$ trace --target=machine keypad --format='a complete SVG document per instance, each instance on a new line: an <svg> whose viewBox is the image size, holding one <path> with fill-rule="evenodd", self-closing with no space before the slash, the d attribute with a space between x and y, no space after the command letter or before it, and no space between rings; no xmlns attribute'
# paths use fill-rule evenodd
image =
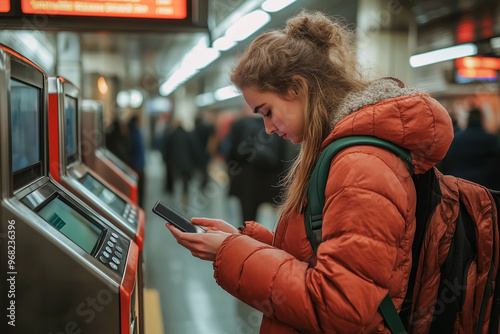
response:
<svg viewBox="0 0 500 334"><path fill-rule="evenodd" d="M131 225L136 224L137 220L137 212L138 214L137 208L133 207L129 204L128 203L122 215Z"/></svg>
<svg viewBox="0 0 500 334"><path fill-rule="evenodd" d="M108 265L112 269L120 272L124 270L124 265L123 259L125 255L123 253L123 249L128 247L127 240L124 239L115 232L108 233L108 235L101 249L96 256L101 262Z"/></svg>

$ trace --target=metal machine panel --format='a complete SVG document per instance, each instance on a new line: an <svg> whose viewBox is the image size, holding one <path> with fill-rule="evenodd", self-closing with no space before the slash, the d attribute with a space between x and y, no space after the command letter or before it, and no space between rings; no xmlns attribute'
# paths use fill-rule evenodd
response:
<svg viewBox="0 0 500 334"><path fill-rule="evenodd" d="M139 246L138 273L139 324L142 324L143 314L143 270L144 265L143 256L143 244L145 229L145 215L144 211L118 190L107 182L107 178L99 175L83 163L82 155L81 120L79 89L63 77L49 77L49 124L59 123L58 131L51 131L49 140L51 149L56 146L60 155L56 156L51 153L51 174L54 170L59 178L55 179L63 186L126 234Z"/></svg>
<svg viewBox="0 0 500 334"><path fill-rule="evenodd" d="M124 233L64 188L56 183L49 173L48 127L47 110L47 75L33 63L15 51L0 45L0 228L0 277L5 284L0 284L1 308L7 311L7 321L1 321L0 333L48 333L71 332L132 334L136 321L136 308L133 298L137 285L138 245Z"/></svg>

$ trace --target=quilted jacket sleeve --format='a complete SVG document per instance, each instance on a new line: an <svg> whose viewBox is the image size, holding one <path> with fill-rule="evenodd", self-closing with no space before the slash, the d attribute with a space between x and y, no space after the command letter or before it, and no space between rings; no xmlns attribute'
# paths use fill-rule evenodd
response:
<svg viewBox="0 0 500 334"><path fill-rule="evenodd" d="M413 236L409 222L414 210L415 199L412 181L404 163L391 153L372 147L359 146L344 150L332 162L326 192L323 226L323 241L318 250L316 266L311 266L306 262L300 261L288 252L266 245L245 236L237 235L229 237L220 249L214 264L216 278L219 285L241 300L263 312L265 316L277 319L303 332L312 333L360 333L373 323L379 305L391 285L400 285L403 293L401 279L405 274L398 274L408 269L410 264L400 259L408 258Z"/></svg>
<svg viewBox="0 0 500 334"><path fill-rule="evenodd" d="M243 234L251 237L261 242L266 244L271 245L273 241L273 235L274 237L274 233L264 226L256 222L252 221L246 221L244 230Z"/></svg>

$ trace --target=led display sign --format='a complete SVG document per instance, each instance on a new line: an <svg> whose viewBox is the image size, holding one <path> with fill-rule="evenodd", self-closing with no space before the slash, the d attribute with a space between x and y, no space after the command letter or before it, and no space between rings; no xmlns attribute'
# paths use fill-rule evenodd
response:
<svg viewBox="0 0 500 334"><path fill-rule="evenodd" d="M67 31L134 32L206 32L208 28L208 0L0 0L0 30L9 29Z"/></svg>
<svg viewBox="0 0 500 334"><path fill-rule="evenodd" d="M8 13L10 10L10 0L0 0L0 13Z"/></svg>
<svg viewBox="0 0 500 334"><path fill-rule="evenodd" d="M108 0L80 0L76 1L62 0L21 0L21 4L22 12L26 14L36 14L78 16L118 17L127 18L143 18L166 19L185 19L187 16L187 7L186 0Z"/></svg>
<svg viewBox="0 0 500 334"><path fill-rule="evenodd" d="M498 81L498 75L497 71L500 70L500 58L488 57L463 57L455 60L456 72L456 81L460 83L466 83L478 80L483 81Z"/></svg>

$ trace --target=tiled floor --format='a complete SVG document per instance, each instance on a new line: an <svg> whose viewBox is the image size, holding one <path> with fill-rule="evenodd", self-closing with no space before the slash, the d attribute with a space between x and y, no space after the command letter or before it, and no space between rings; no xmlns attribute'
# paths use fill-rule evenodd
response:
<svg viewBox="0 0 500 334"><path fill-rule="evenodd" d="M237 200L227 196L227 185L222 164L215 164L211 171L212 177L204 193L199 190L197 179L193 181L189 191L188 205L181 205L180 183L175 185L173 194L164 193L164 179L165 169L160 154L154 150L147 153L146 180L146 192L144 208L146 215L145 244L144 254L146 263L145 280L146 288L158 290L161 304L161 311L165 334L253 334L258 332L262 314L240 302L220 288L214 281L212 263L192 257L189 251L178 245L165 226L163 220L151 212L152 205L159 199L169 204L188 217L199 216L224 219L236 226L240 225L240 211ZM259 209L257 221L272 228L276 217L275 210L269 205L262 205Z"/></svg>

